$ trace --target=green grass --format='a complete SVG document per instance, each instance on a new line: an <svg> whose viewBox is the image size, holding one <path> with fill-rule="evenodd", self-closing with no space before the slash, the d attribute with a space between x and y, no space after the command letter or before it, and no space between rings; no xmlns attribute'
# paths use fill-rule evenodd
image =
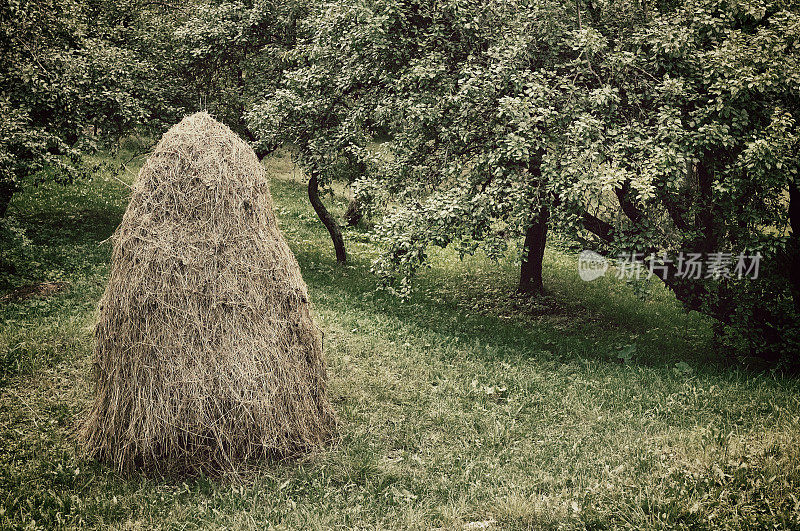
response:
<svg viewBox="0 0 800 531"><path fill-rule="evenodd" d="M307 202L304 188L286 159L272 159L273 193L282 229L301 264L325 338L331 396L341 422L341 440L328 451L296 462L264 463L240 479L121 477L79 455L74 431L91 397L89 374L96 305L106 282L111 234L126 207L127 186L105 172L71 186L46 185L15 197L11 210L32 243L24 249L28 280L68 282L68 289L48 297L0 303L0 528L75 526L199 528L465 528L523 529L527 528L688 527L693 528L800 527L800 388L798 381L736 368L715 350L708 322L696 314L685 315L667 292L654 285L649 300L638 299L623 282L608 277L588 284L578 280L575 257L553 250L546 257L548 297L534 302L511 298L517 270L512 258L497 264L477 255L461 261L449 250L433 252L432 266L422 273L413 300L404 304L377 289L368 267L377 250L363 230L347 230L351 265L337 267L328 239ZM326 198L341 216L344 198Z"/></svg>

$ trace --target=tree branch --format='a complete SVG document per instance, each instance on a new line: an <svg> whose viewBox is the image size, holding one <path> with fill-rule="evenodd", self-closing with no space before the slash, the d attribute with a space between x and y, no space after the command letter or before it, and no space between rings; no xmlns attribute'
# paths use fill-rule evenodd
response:
<svg viewBox="0 0 800 531"><path fill-rule="evenodd" d="M612 242L614 238L613 237L614 228L611 224L587 212L583 212L582 217L583 226L588 230L605 241L608 242Z"/></svg>
<svg viewBox="0 0 800 531"><path fill-rule="evenodd" d="M625 214L635 226L639 225L644 217L642 213L632 200L630 198L630 193L631 189L630 184L630 180L625 179L621 187L614 189L615 194L622 209Z"/></svg>

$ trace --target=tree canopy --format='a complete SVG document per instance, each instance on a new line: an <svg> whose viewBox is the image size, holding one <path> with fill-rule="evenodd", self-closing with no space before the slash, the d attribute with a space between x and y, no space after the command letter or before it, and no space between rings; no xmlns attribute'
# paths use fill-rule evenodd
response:
<svg viewBox="0 0 800 531"><path fill-rule="evenodd" d="M800 302L796 230L790 230L797 207L798 29L798 6L792 3L690 0L645 6L611 2L380 2L349 0L320 6L306 21L304 38L295 51L296 67L287 72L285 85L250 115L262 139L295 143L304 167L324 180L342 159L357 163L362 172L354 184L363 199L385 214L375 230L386 246L373 268L399 295L408 295L415 270L426 261L426 247L455 245L466 254L480 250L497 257L537 226L541 247L548 227L570 234L611 257L627 253L652 268L688 309L702 311L748 334L751 348L778 356L797 348L791 332ZM655 263L653 257L676 257L681 253L722 256L729 261L740 255L761 256L760 279L745 279L726 274L687 278L674 260ZM524 249L523 262L536 258Z"/></svg>
<svg viewBox="0 0 800 531"><path fill-rule="evenodd" d="M127 133L159 131L186 111L207 108L265 153L287 144L307 175L309 199L333 238L339 262L346 259L342 232L319 196L337 179L352 185L361 203L378 219L373 232L385 249L372 268L397 295L409 296L415 271L426 262L429 246L456 246L464 256L480 250L493 257L520 252L520 291L528 295L542 292L542 253L552 230L607 256L633 259L663 281L686 307L712 316L755 351L779 358L798 347L796 319L800 310L800 197L798 189L800 94L800 6L790 1L674 0L635 4L613 0L446 0L434 3L411 0L334 0L322 3L257 0L193 0L183 5L143 0L15 0L0 6L0 218L14 192L26 179L72 179L80 170L81 155ZM679 256L725 260L727 268L696 278L682 274ZM758 279L730 274L744 255L761 259Z"/></svg>

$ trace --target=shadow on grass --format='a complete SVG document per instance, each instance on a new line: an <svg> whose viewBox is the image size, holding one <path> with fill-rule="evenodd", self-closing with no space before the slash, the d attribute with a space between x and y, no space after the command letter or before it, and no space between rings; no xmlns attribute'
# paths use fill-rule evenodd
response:
<svg viewBox="0 0 800 531"><path fill-rule="evenodd" d="M71 245L89 243L98 243L110 237L120 222L123 212L115 208L100 209L96 208L82 208L69 213L60 211L40 212L23 218L26 226L26 231L33 244L60 247Z"/></svg>
<svg viewBox="0 0 800 531"><path fill-rule="evenodd" d="M277 209L289 209L282 219L291 223L287 234L315 298L331 309L340 308L377 316L423 332L434 334L443 341L463 346L479 344L489 347L481 350L487 359L519 356L562 361L593 360L614 364L631 363L652 366L672 365L682 361L719 367L723 359L710 348L708 334L688 327L682 316L666 306L664 312L673 323L656 322L656 313L640 311L642 303L631 296L606 297L602 290L615 286L609 278L608 286L577 285L567 277L567 262L550 263L549 296L538 300L526 300L513 296L514 272L506 266L476 271L457 265L437 266L419 278L416 292L408 303L378 290L378 279L369 272L369 260L351 251L351 264L346 268L339 267L332 259L326 235L308 206L302 183L277 179L272 187ZM35 250L41 281L54 271L65 276L96 274L107 267L111 248L110 243L100 244L112 235L124 212L122 205L115 201L104 205L93 200L74 210L75 197L53 209L37 209L21 217ZM363 231L348 230L348 235L363 242L368 240ZM635 348L635 356L621 357L621 352L629 352L632 344ZM316 245L302 246L303 238L310 238ZM334 209L341 209L347 202L332 202Z"/></svg>
<svg viewBox="0 0 800 531"><path fill-rule="evenodd" d="M122 212L113 208L104 209L93 207L70 212L56 211L39 211L18 217L21 226L31 244L16 250L13 266L15 281L11 282L6 291L16 289L25 284L48 282L65 281L69 283L96 275L99 270L105 270L109 260L111 248L109 240L121 218Z"/></svg>
<svg viewBox="0 0 800 531"><path fill-rule="evenodd" d="M596 313L572 301L558 302L559 291L554 289L544 301L527 301L513 296L513 282L498 280L499 288L489 293L477 294L473 292L459 293L458 289L437 290L436 300L426 295L436 289L437 276L419 279L418 289L408 303L378 289L378 279L369 272L369 263L356 257L347 268L340 267L324 253L297 249L296 254L306 279L317 302L328 308L377 316L388 323L394 322L419 333L433 333L444 341L455 341L464 347L478 343L487 347L480 350L486 360L522 357L562 362L591 360L621 365L620 350L626 345L637 344L637 355L624 362L650 366L670 366L682 361L717 366L721 359L708 351L707 339L701 335L681 334L654 326L655 333L647 337L631 335L629 323L616 321L614 313ZM479 310L468 310L477 300ZM517 314L509 316L509 311L519 310ZM498 303L498 296L506 299Z"/></svg>

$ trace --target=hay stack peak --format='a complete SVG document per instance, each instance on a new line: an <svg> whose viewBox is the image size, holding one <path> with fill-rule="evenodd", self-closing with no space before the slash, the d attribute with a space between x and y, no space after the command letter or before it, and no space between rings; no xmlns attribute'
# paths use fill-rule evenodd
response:
<svg viewBox="0 0 800 531"><path fill-rule="evenodd" d="M322 445L334 435L335 419L326 395L326 377L320 333L311 318L307 290L297 262L277 227L266 175L251 147L205 112L184 118L164 135L136 179L129 205L115 234L109 282L101 301L95 348L96 397L81 435L88 451L123 471L136 467L160 470L230 470L252 457L297 455Z"/></svg>

